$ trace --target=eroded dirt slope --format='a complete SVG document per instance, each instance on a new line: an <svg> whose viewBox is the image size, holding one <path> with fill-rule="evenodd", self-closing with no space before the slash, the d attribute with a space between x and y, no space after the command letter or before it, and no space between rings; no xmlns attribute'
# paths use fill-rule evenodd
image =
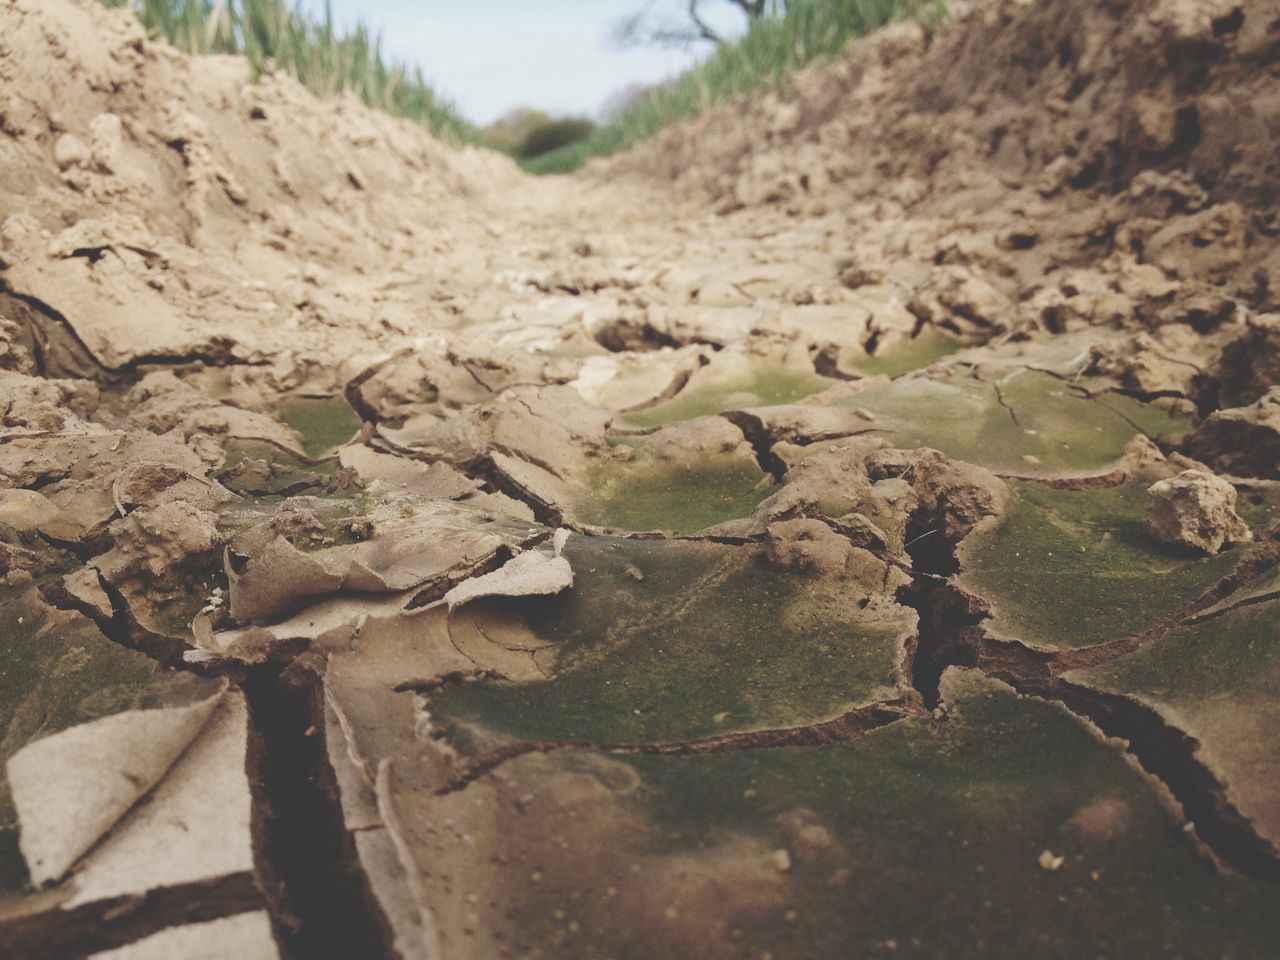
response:
<svg viewBox="0 0 1280 960"><path fill-rule="evenodd" d="M322 103L282 77L253 85L239 60L182 57L92 0L0 0L0 937L4 956L491 957L1271 956L1280 937L1280 711L1280 525L1280 253L1275 210L1280 119L1280 4L1189 0L973 3L932 35L917 25L892 26L760 100L719 109L570 179L529 180L496 155L452 148L348 100Z"/></svg>

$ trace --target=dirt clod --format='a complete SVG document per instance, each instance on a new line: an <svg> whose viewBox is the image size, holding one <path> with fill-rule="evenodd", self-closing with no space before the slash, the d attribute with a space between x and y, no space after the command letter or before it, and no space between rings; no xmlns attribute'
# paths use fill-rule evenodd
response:
<svg viewBox="0 0 1280 960"><path fill-rule="evenodd" d="M1148 490L1147 517L1148 530L1161 542L1195 549L1214 556L1226 545L1249 542L1253 539L1251 530L1236 512L1237 491L1229 482L1212 474L1198 470L1185 470L1174 477L1156 482Z"/></svg>

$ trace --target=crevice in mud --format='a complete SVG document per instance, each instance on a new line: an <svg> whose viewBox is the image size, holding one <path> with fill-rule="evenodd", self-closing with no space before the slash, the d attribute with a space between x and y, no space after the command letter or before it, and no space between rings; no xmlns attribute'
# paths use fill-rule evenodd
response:
<svg viewBox="0 0 1280 960"><path fill-rule="evenodd" d="M89 562L103 550L103 546L101 538L86 536L83 540L64 539L56 537L42 531L35 531L39 541L53 550L62 552L84 564ZM25 488L31 490L38 489L34 484Z"/></svg>
<svg viewBox="0 0 1280 960"><path fill-rule="evenodd" d="M940 684L943 674L949 666L976 667L979 663L980 624L990 615L961 591L954 588L945 578L918 574L913 582L898 593L898 602L915 609L918 616L917 638L910 660L911 685L931 711L941 704Z"/></svg>
<svg viewBox="0 0 1280 960"><path fill-rule="evenodd" d="M1280 560L1280 545L1274 535L1180 612L1146 633L1073 651L1040 652L1018 641L989 637L982 625L991 615L986 603L951 582L960 568L955 543L941 535L939 518L919 513L908 523L907 547L916 575L899 593L898 600L918 611L918 639L909 653L912 685L929 710L940 706L939 680L950 666L973 667L1012 686L1018 693L1052 700L1098 727L1106 735L1126 742L1127 750L1145 770L1164 784L1184 810L1200 839L1218 860L1241 873L1267 882L1280 883L1280 851L1259 834L1227 798L1225 786L1196 755L1199 742L1167 722L1156 710L1128 697L1101 691L1063 679L1059 672L1104 662L1154 642L1221 600Z"/></svg>
<svg viewBox="0 0 1280 960"><path fill-rule="evenodd" d="M1020 640L993 636L986 630L970 637L978 653L976 666L989 675L1041 685L1052 685L1060 680L1062 674L1103 665L1157 643L1177 629L1202 622L1243 606L1280 599L1280 593L1268 591L1202 616L1203 612L1226 600L1243 586L1280 563L1280 533L1273 532L1217 582L1208 587L1179 611L1147 630L1116 639L1066 650L1044 650L1035 648ZM991 616L983 600L952 584L945 588L957 594L956 602L983 621Z"/></svg>
<svg viewBox="0 0 1280 960"><path fill-rule="evenodd" d="M263 898L252 874L248 871L91 902L72 908L55 907L39 913L0 920L0 955L11 960L63 960L122 947L172 927L211 921L263 908Z"/></svg>
<svg viewBox="0 0 1280 960"><path fill-rule="evenodd" d="M507 475L490 457L485 457L480 462L468 467L466 471L469 475L483 482L496 491L526 505L530 509L538 523L554 527L562 525L563 515L560 509L536 496Z"/></svg>
<svg viewBox="0 0 1280 960"><path fill-rule="evenodd" d="M853 381L862 379L860 375L843 370L839 365L838 357L839 347L833 344L828 344L815 352L811 357L815 373L826 378L844 381Z"/></svg>
<svg viewBox="0 0 1280 960"><path fill-rule="evenodd" d="M1120 419L1140 435L1147 437L1167 454L1171 446L1167 441L1157 437L1153 437L1148 431L1123 412L1107 406L1107 410ZM1116 390L1111 392L1130 397L1148 403L1155 399L1164 398L1183 399L1181 394L1174 392L1167 392L1163 393L1155 392L1141 396L1134 392ZM1085 394L1091 401L1095 397Z"/></svg>
<svg viewBox="0 0 1280 960"><path fill-rule="evenodd" d="M120 379L100 363L63 314L37 298L16 292L0 278L0 307L7 300L18 309L11 307L4 313L18 323L23 332L22 344L31 356L38 375L47 378L90 378L103 384Z"/></svg>
<svg viewBox="0 0 1280 960"><path fill-rule="evenodd" d="M79 613L89 619L105 637L120 646L142 654L164 667L185 670L203 675L210 671L184 661L183 656L191 647L183 640L154 633L143 626L132 612L125 596L116 586L95 570L99 585L106 595L111 605L111 615L104 617L96 607L72 595L59 579L41 585L41 595L54 608Z"/></svg>
<svg viewBox="0 0 1280 960"><path fill-rule="evenodd" d="M1069 491L1078 491L1113 488L1122 485L1132 478L1132 474L1125 464L1115 465L1100 473L1071 476L1050 476L1031 474L1022 474L998 470L995 475L1004 480L1014 480L1047 488Z"/></svg>
<svg viewBox="0 0 1280 960"><path fill-rule="evenodd" d="M1024 429L1023 428L1016 411L1007 401L998 383L990 382L996 401L1009 415L1014 425L1020 429Z"/></svg>
<svg viewBox="0 0 1280 960"><path fill-rule="evenodd" d="M942 517L918 511L907 524L905 549L911 561L912 581L899 590L896 598L898 602L915 610L918 618L917 637L913 649L908 650L911 685L931 711L940 705L940 684L943 673L950 666L977 666L980 625L990 613L972 598L951 584L950 578L961 569L956 552L959 543L945 536Z"/></svg>
<svg viewBox="0 0 1280 960"><path fill-rule="evenodd" d="M633 413L651 409L675 398L688 384L697 370L709 364L709 359L704 355L700 355L697 359L697 366L677 371L668 385L657 395L641 403L625 409L622 413Z"/></svg>
<svg viewBox="0 0 1280 960"><path fill-rule="evenodd" d="M594 339L605 349L613 353L644 352L667 348L676 349L686 344L674 337L657 329L646 321L617 320L603 325L594 332Z"/></svg>
<svg viewBox="0 0 1280 960"><path fill-rule="evenodd" d="M176 354L159 353L136 357L116 368L108 368L112 373L128 379L137 378L147 367L176 367L191 364L201 364L212 367L222 367L241 366L250 367L271 365L269 359L247 359L233 356L231 352L237 343L229 337L217 337L207 341L204 349Z"/></svg>
<svg viewBox="0 0 1280 960"><path fill-rule="evenodd" d="M949 666L976 666L983 674L1008 683L1020 694L1052 700L1093 724L1106 735L1125 742L1128 751L1148 773L1163 783L1183 809L1200 839L1218 860L1241 873L1267 882L1280 883L1280 851L1259 834L1228 800L1225 786L1196 755L1199 745L1195 739L1166 721L1157 711L1132 698L1095 689L1063 678L1060 673L1105 663L1156 642L1180 626L1193 622L1195 614L1221 601L1260 572L1272 568L1280 557L1280 545L1273 541L1259 549L1173 617L1146 632L1116 641L1065 651L1039 651L1017 640L990 637L980 625L990 614L981 600L944 581L923 599L907 599L921 612L921 640L912 673L928 705L937 687L927 686ZM913 583L906 592L920 589Z"/></svg>
<svg viewBox="0 0 1280 960"><path fill-rule="evenodd" d="M396 957L391 929L361 869L354 841L345 826L336 779L328 760L325 733L323 686L320 675L298 662L285 667L273 663L251 668L243 685L251 721L246 765L252 793L252 830L256 876L265 896L278 947L284 960L345 960L352 957Z"/></svg>
<svg viewBox="0 0 1280 960"><path fill-rule="evenodd" d="M385 359L372 364L367 367L348 382L343 389L343 396L347 403L364 422L376 425L381 420L376 408L365 401L362 391L363 385L379 373L391 362L404 355L405 351L400 351Z"/></svg>
<svg viewBox="0 0 1280 960"><path fill-rule="evenodd" d="M1020 694L1055 701L1072 713L1091 722L1107 736L1123 741L1127 752L1170 791L1201 840L1219 861L1242 874L1272 883L1280 883L1280 854L1227 799L1225 787L1197 757L1198 741L1166 721L1156 710L1128 697L1101 691L1059 678L1055 655L1034 650L1016 641L1004 641L978 636L987 613L962 592L946 585L921 603L920 641L913 666L913 680L929 708L938 706L937 682L948 666L977 667L984 675L1006 682Z"/></svg>
<svg viewBox="0 0 1280 960"><path fill-rule="evenodd" d="M446 574L424 586L407 604L406 609L416 609L430 605L439 601L454 587L467 580L496 571L514 557L513 551L505 544L499 546L492 554L469 565L453 569ZM550 530L525 543L525 549L531 549L546 541L551 535Z"/></svg>
<svg viewBox="0 0 1280 960"><path fill-rule="evenodd" d="M424 695L441 692L450 688L464 684L481 682L489 680L505 679L501 674L491 669L477 668L478 669L452 671L426 679L411 679L397 683L391 688L395 693L412 692ZM454 650L458 649L456 642L454 642Z"/></svg>
<svg viewBox="0 0 1280 960"><path fill-rule="evenodd" d="M1244 24L1245 18L1243 6L1236 6L1227 14L1211 20L1211 25L1215 36L1222 37L1238 32Z"/></svg>
<svg viewBox="0 0 1280 960"><path fill-rule="evenodd" d="M1237 602L1209 612L1194 616L1186 621L1187 625L1197 625L1217 618L1245 607L1280 601L1280 589L1259 594L1245 598Z"/></svg>
<svg viewBox="0 0 1280 960"><path fill-rule="evenodd" d="M778 483L782 482L788 470L787 464L773 452L774 439L761 419L744 411L727 411L720 414L722 418L728 421L740 430L752 448L761 471L770 476Z"/></svg>
<svg viewBox="0 0 1280 960"><path fill-rule="evenodd" d="M211 338L204 348L178 354L151 354L135 357L117 367L106 367L93 353L64 314L38 298L18 292L0 280L0 296L22 305L27 309L16 311L25 333L23 344L31 353L38 375L49 378L91 379L102 385L112 385L136 378L145 367L168 367L199 363L214 367L237 366L264 366L270 364L268 359L248 359L231 356L236 342L228 337Z"/></svg>
<svg viewBox="0 0 1280 960"><path fill-rule="evenodd" d="M486 457L484 462L467 472L478 480L482 480L494 489L529 507L535 520L546 526L563 526L564 516L558 508L531 493L504 473L490 458Z"/></svg>
<svg viewBox="0 0 1280 960"><path fill-rule="evenodd" d="M1196 617L1209 608L1225 600L1251 580L1280 564L1280 530L1273 530L1222 578L1204 590L1177 613L1145 631L1115 640L1046 655L1051 671L1057 673L1097 666L1134 652L1157 642L1179 627L1197 622Z"/></svg>
<svg viewBox="0 0 1280 960"><path fill-rule="evenodd" d="M851 709L829 720L797 726L738 732L680 741L650 742L604 742L576 739L551 739L522 741L498 747L466 763L462 770L436 791L437 795L445 795L459 791L506 763L525 755L568 749L586 749L621 755L689 756L763 749L815 746L852 741L871 731L921 713L913 698L905 697Z"/></svg>
<svg viewBox="0 0 1280 960"><path fill-rule="evenodd" d="M996 671L992 675L1009 683L1020 693L1057 701L1070 711L1090 721L1106 735L1125 741L1127 751L1151 774L1171 791L1196 833L1217 859L1240 873L1265 882L1280 884L1280 851L1255 831L1252 825L1227 798L1225 787L1196 755L1200 743L1165 720L1156 710L1128 697L1061 680L1035 682Z"/></svg>
<svg viewBox="0 0 1280 960"><path fill-rule="evenodd" d="M760 544L767 540L767 534L761 533L746 535L738 535L703 533L683 533L675 534L657 530L647 530L643 531L619 529L580 523L565 519L559 525L582 536L642 541L674 541L713 543L730 546L743 546Z"/></svg>
<svg viewBox="0 0 1280 960"><path fill-rule="evenodd" d="M474 383L491 395L497 392L493 385L484 381L474 368L480 363L476 361L470 361L459 356L454 351L448 351L445 356L446 361L457 369L461 370L467 374ZM486 368L501 372L503 368L499 365L491 364Z"/></svg>

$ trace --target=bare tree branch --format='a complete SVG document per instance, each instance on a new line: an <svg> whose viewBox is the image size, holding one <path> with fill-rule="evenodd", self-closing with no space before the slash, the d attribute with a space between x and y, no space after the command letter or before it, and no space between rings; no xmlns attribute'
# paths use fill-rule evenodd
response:
<svg viewBox="0 0 1280 960"><path fill-rule="evenodd" d="M733 3L743 10L749 20L755 21L763 17L765 10L767 0L732 0Z"/></svg>
<svg viewBox="0 0 1280 960"><path fill-rule="evenodd" d="M651 46L688 47L700 42L723 43L725 39L703 16L702 9L707 0L687 0L687 21L680 23L654 15L655 0L648 0L635 12L617 21L612 30L614 41L619 47ZM741 10L751 23L766 17L772 1L774 11L786 8L776 0L728 0L731 4Z"/></svg>
<svg viewBox="0 0 1280 960"><path fill-rule="evenodd" d="M701 0L689 0L688 9L689 16L701 37L718 45L724 41L700 16L698 10ZM740 6L748 0L733 0Z"/></svg>

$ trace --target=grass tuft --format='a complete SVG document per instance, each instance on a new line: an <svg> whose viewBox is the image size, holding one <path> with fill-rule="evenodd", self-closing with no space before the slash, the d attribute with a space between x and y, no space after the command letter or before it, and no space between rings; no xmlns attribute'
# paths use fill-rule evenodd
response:
<svg viewBox="0 0 1280 960"><path fill-rule="evenodd" d="M815 60L837 54L847 42L894 21L910 17L933 19L945 15L945 0L789 0L784 16L762 19L741 39L720 45L705 61L653 92L639 104L582 141L521 162L523 169L536 174L568 173L581 167L590 157L614 154L682 119L693 116L728 98L751 93L764 86L776 86L791 72Z"/></svg>
<svg viewBox="0 0 1280 960"><path fill-rule="evenodd" d="M282 0L103 0L107 6L132 8L151 36L167 40L179 49L192 54L239 54L247 59L254 78L279 71L290 74L317 95L328 98L350 90L373 108L420 123L439 136L457 142L474 142L475 129L426 83L420 69L387 58L382 49L380 36L361 23L347 33L335 29L331 6L327 3L323 18L316 18Z"/></svg>

